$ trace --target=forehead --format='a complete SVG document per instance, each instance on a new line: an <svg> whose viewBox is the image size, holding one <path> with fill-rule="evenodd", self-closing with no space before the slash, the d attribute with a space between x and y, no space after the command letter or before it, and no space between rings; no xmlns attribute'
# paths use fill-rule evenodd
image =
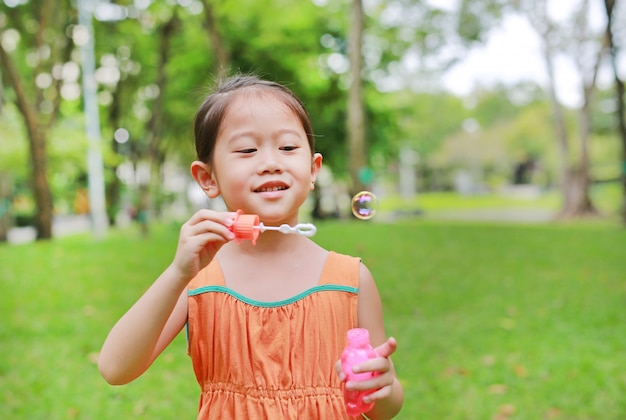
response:
<svg viewBox="0 0 626 420"><path fill-rule="evenodd" d="M261 111L267 108L271 108L272 111L287 112L296 117L295 113L287 104L284 98L279 93L257 89L250 89L235 93L230 103L226 108L225 117L227 117L233 113L241 113L248 112L253 114Z"/></svg>
<svg viewBox="0 0 626 420"><path fill-rule="evenodd" d="M304 128L297 113L288 105L283 97L278 93L260 90L254 90L238 92L232 99L225 111L223 122L220 128L220 132L236 128L244 124L252 124L269 126L274 125L283 125L296 126L304 131Z"/></svg>

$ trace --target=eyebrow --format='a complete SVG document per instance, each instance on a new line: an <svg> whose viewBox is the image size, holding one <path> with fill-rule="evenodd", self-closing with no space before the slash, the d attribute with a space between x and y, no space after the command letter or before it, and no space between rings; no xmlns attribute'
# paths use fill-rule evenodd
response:
<svg viewBox="0 0 626 420"><path fill-rule="evenodd" d="M274 133L273 133L276 137L280 137L281 135L288 134L294 134L298 136L299 137L301 137L301 134L304 133L305 135L305 140L306 138L306 134L304 131L304 129L302 129L302 133L298 130L289 129L285 128L286 129L281 129Z"/></svg>
<svg viewBox="0 0 626 420"><path fill-rule="evenodd" d="M307 140L306 134L303 129L302 131L286 128L282 128L271 133L273 139L278 138L284 135L295 135L303 140ZM241 132L237 132L228 138L228 143L238 140L238 139L247 137L256 138L258 137L257 132L253 131L243 131ZM304 132L304 137L301 136Z"/></svg>

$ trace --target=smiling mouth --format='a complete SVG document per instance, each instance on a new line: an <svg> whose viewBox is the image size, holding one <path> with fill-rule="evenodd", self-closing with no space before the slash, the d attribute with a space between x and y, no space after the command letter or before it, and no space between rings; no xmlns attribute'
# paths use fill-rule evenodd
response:
<svg viewBox="0 0 626 420"><path fill-rule="evenodd" d="M262 187L258 189L255 190L255 192L269 192L286 190L289 187L283 186L273 186L271 187Z"/></svg>

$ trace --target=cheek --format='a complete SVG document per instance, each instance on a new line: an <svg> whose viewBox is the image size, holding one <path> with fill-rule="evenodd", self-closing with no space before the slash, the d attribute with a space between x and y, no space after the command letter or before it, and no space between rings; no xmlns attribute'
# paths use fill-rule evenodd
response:
<svg viewBox="0 0 626 420"><path fill-rule="evenodd" d="M247 183L250 178L249 168L243 165L225 161L216 166L215 176L218 184L222 190L237 191L243 188Z"/></svg>

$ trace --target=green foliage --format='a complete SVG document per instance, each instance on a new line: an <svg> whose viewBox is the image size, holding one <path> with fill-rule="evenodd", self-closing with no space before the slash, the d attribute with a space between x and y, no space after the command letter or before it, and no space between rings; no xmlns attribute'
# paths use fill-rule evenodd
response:
<svg viewBox="0 0 626 420"><path fill-rule="evenodd" d="M449 174L459 165L479 161L491 187L507 181L512 168L523 155L537 157L545 171L540 181L557 180L557 161L551 110L541 88L531 83L478 90L471 98L461 99L438 90L431 82L482 39L512 5L505 0L461 1L457 10L435 7L429 1L388 0L365 3L364 61L366 125L369 164L382 174L388 173L403 147L409 146L419 153L423 176L439 171L444 182L424 182L438 188L451 185ZM105 163L110 187L116 165L127 159L147 159L152 135L150 121L159 98L164 100L158 156L187 165L194 157L192 122L195 111L217 76L217 61L203 10L198 9L199 2L148 2L146 8L129 1L112 3L129 9L127 18L117 21L94 21L97 70L112 66L118 69L120 79L98 84ZM346 91L349 81L345 71L330 68L329 57L346 59L350 1L330 1L319 7L314 1L277 0L269 1L206 1L213 7L219 39L231 59L231 72L252 72L289 85L303 100L311 115L317 137L317 148L338 177L345 177L347 164L346 129ZM65 24L76 20L75 3L65 0L58 3L48 35L52 49L49 60L37 67L33 48L40 3L31 0L10 8L0 0L0 30L15 29L21 38L12 54L33 104L37 95L34 79L42 69L50 72L53 64L79 61L78 49L61 57L72 31ZM66 100L61 102L60 115L49 137L49 161L52 187L56 201L67 202L84 183L85 151L81 100ZM614 107L613 91L599 91L593 105L592 174L597 179L613 179L619 173L618 144L612 111ZM26 132L14 107L3 103L0 113L0 169L12 172L18 190L29 192L29 170ZM156 91L162 56L158 35L171 19L173 30L167 38L170 48L164 70L167 79L162 91ZM569 109L567 124L573 146L577 143L578 115ZM130 141L122 146L113 141L113 133L120 127L130 131ZM473 118L481 128L479 134L466 132L463 122ZM2 82L4 100L13 101L14 94L7 81ZM420 70L407 70L406 57L413 57ZM400 88L389 91L383 82L391 77ZM40 98L55 98L51 87L41 90Z"/></svg>
<svg viewBox="0 0 626 420"><path fill-rule="evenodd" d="M485 0L481 1L471 0L462 0L458 14L458 24L457 31L461 38L468 44L480 41L484 42L489 29L497 24L504 11L510 6L509 2L505 0Z"/></svg>
<svg viewBox="0 0 626 420"><path fill-rule="evenodd" d="M532 86L522 84L508 89L502 86L493 89L477 92L470 103L457 114L457 119L473 119L477 124L474 130L468 130L459 124L444 137L433 150L433 157L428 164L441 168L468 167L479 167L490 187L496 187L510 180L514 166L526 159L533 159L537 165L532 181L540 186L549 185L559 179L560 159L554 132L553 111L549 102ZM603 136L604 130L593 131L590 144L592 178L603 180L616 179L619 172L618 161L614 158L618 153L619 143L614 135ZM565 116L567 135L570 140L570 156L571 160L580 155L579 115L577 110L565 109ZM434 113L428 121L435 121L438 117ZM426 132L433 132L430 126ZM450 109L449 105L444 109Z"/></svg>
<svg viewBox="0 0 626 420"><path fill-rule="evenodd" d="M517 116L512 122L512 127L505 135L504 140L506 141L508 149L512 156L520 157L525 154L531 156L539 157L543 160L547 154L550 156L554 156L554 148L546 147L546 145L550 145L553 139L553 131L551 125L549 110L546 103L529 106L520 110ZM555 157L550 162L554 164Z"/></svg>
<svg viewBox="0 0 626 420"><path fill-rule="evenodd" d="M463 108L461 99L440 93L438 94L429 94L415 95L412 100L413 108L409 108L399 113L406 132L405 136L421 155L427 159L430 154L441 147L442 141L458 130L466 116L468 112Z"/></svg>
<svg viewBox="0 0 626 420"><path fill-rule="evenodd" d="M48 171L51 188L57 200L58 211L63 207L65 213L75 197L75 191L79 188L86 188L86 160L87 146L83 128L82 114L75 114L74 118L66 118L56 125L51 133L48 154ZM14 195L19 202L15 204L14 211L19 218L24 214L30 216L34 213L30 185L30 172L31 162L29 156L27 138L20 123L22 118L12 104L6 104L0 117L0 146L3 150L0 154L0 168L10 172L14 185Z"/></svg>
<svg viewBox="0 0 626 420"><path fill-rule="evenodd" d="M21 117L15 107L7 103L2 109L0 116L0 147L3 151L0 154L0 168L11 173L14 181L18 185L25 185L28 181L29 172L28 171L28 144L26 140L23 126L21 123Z"/></svg>
<svg viewBox="0 0 626 420"><path fill-rule="evenodd" d="M406 392L405 405L398 419L491 419L504 412L514 413L513 418L616 419L626 416L626 378L624 374L626 337L617 333L625 323L623 275L626 265L622 252L626 245L625 233L605 224L527 226L463 223L439 223L415 219L396 224L378 223L374 221L325 222L318 225L317 243L337 251L361 256L376 278L383 301L387 333L398 338L399 348L393 359ZM0 417L64 419L183 418L195 416L199 391L186 350L182 333L143 377L124 387L108 387L95 368L96 355L109 329L170 261L175 250L179 226L159 226L150 238L143 238L136 230L114 231L102 242L83 235L24 246L0 246L1 259L12 263L0 265L0 341L0 387L3 391ZM19 287L19 279L28 279L28 287Z"/></svg>

